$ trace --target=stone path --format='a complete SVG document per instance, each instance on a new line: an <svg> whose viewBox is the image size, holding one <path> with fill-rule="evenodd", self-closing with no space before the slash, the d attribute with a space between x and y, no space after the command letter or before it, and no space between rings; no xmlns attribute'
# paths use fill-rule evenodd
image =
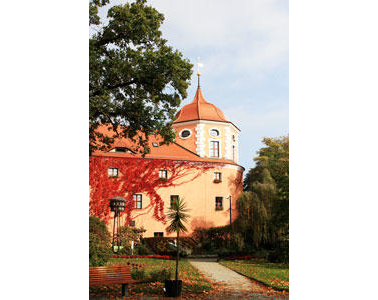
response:
<svg viewBox="0 0 378 300"><path fill-rule="evenodd" d="M289 299L286 297L276 296L272 296L264 295L258 292L260 290L261 292L261 286L254 283L244 276L241 275L218 263L214 260L202 260L199 259L195 260L189 260L191 264L199 270L206 277L214 283L220 286L220 290L217 294L222 298L217 298L216 295L211 296L200 299L220 299L224 300L229 299Z"/></svg>
<svg viewBox="0 0 378 300"><path fill-rule="evenodd" d="M208 300L213 300L217 299L222 300L234 300L238 299L261 300L288 300L288 295L277 294L267 295L266 291L266 287L258 284L220 264L216 262L216 259L189 259L190 263L195 267L206 277L211 281L216 289L211 294L207 295L205 294L196 296L195 299ZM119 300L134 299L141 300L174 299L188 299L187 297L171 298L160 296L150 296L110 297L106 296L102 297L90 297L89 300L102 300L115 299Z"/></svg>

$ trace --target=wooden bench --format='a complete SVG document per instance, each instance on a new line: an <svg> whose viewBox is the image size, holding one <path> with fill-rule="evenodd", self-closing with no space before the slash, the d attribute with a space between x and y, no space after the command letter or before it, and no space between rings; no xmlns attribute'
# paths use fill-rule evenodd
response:
<svg viewBox="0 0 378 300"><path fill-rule="evenodd" d="M130 270L130 266L126 265L116 265L118 266L94 267L89 267L89 286L101 285L105 285L122 284L122 296L128 296L128 284L138 282L140 281L133 280L131 276Z"/></svg>

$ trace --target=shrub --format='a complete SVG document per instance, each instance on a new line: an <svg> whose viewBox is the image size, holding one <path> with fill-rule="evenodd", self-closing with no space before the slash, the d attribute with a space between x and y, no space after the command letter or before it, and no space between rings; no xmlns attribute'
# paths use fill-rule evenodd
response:
<svg viewBox="0 0 378 300"><path fill-rule="evenodd" d="M132 278L135 280L145 280L146 278L145 269L143 268L132 268L131 273Z"/></svg>
<svg viewBox="0 0 378 300"><path fill-rule="evenodd" d="M160 254L161 253L165 253L169 251L169 241L165 239L162 239L157 242L156 247Z"/></svg>
<svg viewBox="0 0 378 300"><path fill-rule="evenodd" d="M119 232L120 244L123 246L124 252L127 252L126 248L131 252L131 241L134 241L134 247L137 247L139 243L139 239L138 234L135 229L131 228L127 226L121 226L119 230Z"/></svg>
<svg viewBox="0 0 378 300"><path fill-rule="evenodd" d="M167 280L171 279L172 275L172 271L169 269L164 268L160 270L155 270L150 273L150 280L155 282L156 281L163 282L166 280Z"/></svg>
<svg viewBox="0 0 378 300"><path fill-rule="evenodd" d="M122 255L130 255L132 254L131 247L131 246L126 244L125 246L121 246L123 247L121 248L117 251L117 254Z"/></svg>
<svg viewBox="0 0 378 300"><path fill-rule="evenodd" d="M110 234L107 230L105 223L97 217L91 216L89 219L89 262L90 266L104 266L112 255L110 244Z"/></svg>
<svg viewBox="0 0 378 300"><path fill-rule="evenodd" d="M144 255L153 254L153 252L148 246L143 244L139 244L136 249L136 253L139 255Z"/></svg>
<svg viewBox="0 0 378 300"><path fill-rule="evenodd" d="M289 263L289 243L288 241L284 241L279 244L279 247L276 248L268 254L268 260L271 262Z"/></svg>
<svg viewBox="0 0 378 300"><path fill-rule="evenodd" d="M182 257L186 257L192 254L192 250L188 248L181 248L180 246L180 254Z"/></svg>
<svg viewBox="0 0 378 300"><path fill-rule="evenodd" d="M237 255L238 251L235 249L224 248L218 251L218 256L219 258L232 257Z"/></svg>

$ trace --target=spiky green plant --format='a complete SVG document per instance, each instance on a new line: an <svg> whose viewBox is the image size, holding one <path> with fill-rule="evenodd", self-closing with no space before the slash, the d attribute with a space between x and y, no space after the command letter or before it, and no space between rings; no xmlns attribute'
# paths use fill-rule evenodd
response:
<svg viewBox="0 0 378 300"><path fill-rule="evenodd" d="M177 248L176 267L175 280L178 281L178 274L179 254L179 236L180 232L187 232L187 228L185 227L184 223L186 223L190 217L187 213L189 211L186 206L184 199L180 199L178 196L172 204L166 216L170 224L169 225L166 230L170 233L175 232L177 233Z"/></svg>

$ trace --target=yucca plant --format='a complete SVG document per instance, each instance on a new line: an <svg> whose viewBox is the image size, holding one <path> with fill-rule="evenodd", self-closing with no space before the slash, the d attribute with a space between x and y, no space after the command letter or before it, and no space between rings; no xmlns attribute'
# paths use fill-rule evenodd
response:
<svg viewBox="0 0 378 300"><path fill-rule="evenodd" d="M167 218L170 223L166 230L170 233L175 232L177 233L177 247L176 268L175 277L177 292L177 294L181 294L178 291L179 287L178 282L178 276L179 254L180 250L179 245L179 238L180 232L187 232L187 228L185 227L184 223L186 223L190 217L187 213L189 211L186 206L186 203L181 198L177 197L170 208L167 214Z"/></svg>

